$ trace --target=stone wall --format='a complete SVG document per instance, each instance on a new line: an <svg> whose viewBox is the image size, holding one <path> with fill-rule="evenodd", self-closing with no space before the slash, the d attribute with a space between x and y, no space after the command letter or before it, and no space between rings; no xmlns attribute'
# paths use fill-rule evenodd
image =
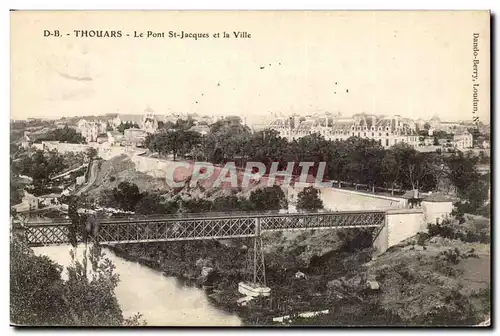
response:
<svg viewBox="0 0 500 336"><path fill-rule="evenodd" d="M62 143L57 141L43 141L42 144L42 148L45 150L56 150L60 153L62 154L68 152L75 152L75 153L88 151L87 150L91 147L89 145L85 144L84 144Z"/></svg>
<svg viewBox="0 0 500 336"><path fill-rule="evenodd" d="M322 199L325 210L332 211L368 210L382 210L407 207L407 200L402 198L386 196L357 191L334 188L316 188L320 190L320 198ZM297 184L293 187L289 187L289 199L296 200L297 195L305 186Z"/></svg>
<svg viewBox="0 0 500 336"><path fill-rule="evenodd" d="M91 144L98 149L98 155L105 160L109 160L115 157L122 155L126 155L132 158L136 157L140 154L144 153L145 151L144 149L140 149L131 147L111 146L108 144L101 144L103 145L95 144Z"/></svg>
<svg viewBox="0 0 500 336"><path fill-rule="evenodd" d="M445 219L449 218L453 209L453 205L451 201L447 202L440 202L422 201L422 208L424 212L424 219L426 224L431 223L438 223Z"/></svg>
<svg viewBox="0 0 500 336"><path fill-rule="evenodd" d="M388 248L397 244L406 239L415 235L419 232L426 231L427 227L424 218L424 213L423 209L396 209L392 210L387 210L386 215L386 221L385 225L375 240L373 245L378 252L381 253L385 252Z"/></svg>

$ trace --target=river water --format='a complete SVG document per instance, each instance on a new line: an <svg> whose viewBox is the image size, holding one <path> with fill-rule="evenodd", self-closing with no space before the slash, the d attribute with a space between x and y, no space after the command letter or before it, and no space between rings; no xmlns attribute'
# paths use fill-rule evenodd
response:
<svg viewBox="0 0 500 336"><path fill-rule="evenodd" d="M209 302L204 291L198 288L186 286L173 277L165 277L160 272L150 269L135 262L125 260L115 255L112 251L104 249L105 254L116 266L116 273L120 275L120 281L115 291L118 300L123 312L124 317L129 317L137 313L141 313L148 326L241 326L241 320L235 315L219 310ZM70 265L71 260L69 252L69 246L50 246L33 248L36 254L45 255L65 267ZM83 248L79 248L78 253L83 253ZM67 278L65 272L62 278Z"/></svg>

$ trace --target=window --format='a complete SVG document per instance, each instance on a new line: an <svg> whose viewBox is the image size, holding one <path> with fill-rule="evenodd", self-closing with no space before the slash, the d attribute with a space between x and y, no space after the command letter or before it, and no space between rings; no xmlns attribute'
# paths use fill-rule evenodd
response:
<svg viewBox="0 0 500 336"><path fill-rule="evenodd" d="M389 136L389 133L386 133L386 136Z"/></svg>
<svg viewBox="0 0 500 336"><path fill-rule="evenodd" d="M389 144L389 139L386 139L386 145L388 148Z"/></svg>
<svg viewBox="0 0 500 336"><path fill-rule="evenodd" d="M380 135L383 133L379 133L379 137L383 135Z"/></svg>
<svg viewBox="0 0 500 336"><path fill-rule="evenodd" d="M364 137L366 137L366 132L364 132Z"/></svg>
<svg viewBox="0 0 500 336"><path fill-rule="evenodd" d="M372 131L372 136L373 138L374 134Z"/></svg>

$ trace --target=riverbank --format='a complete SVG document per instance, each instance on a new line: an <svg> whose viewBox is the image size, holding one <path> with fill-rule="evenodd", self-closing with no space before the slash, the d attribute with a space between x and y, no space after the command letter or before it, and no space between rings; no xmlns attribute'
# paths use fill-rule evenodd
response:
<svg viewBox="0 0 500 336"><path fill-rule="evenodd" d="M209 265L214 271L211 278L213 290L207 294L211 301L216 307L232 313L237 313L246 325L273 325L272 317L310 310L323 310L328 303L327 290L328 279L334 278L353 271L353 267L371 259L371 250L357 251L349 251L349 245L354 242L349 238L360 237L359 231L356 236L349 235L349 232L327 231L316 231L318 232L276 233L264 235L267 283L273 290L270 300L254 300L244 307L239 307L236 301L242 297L237 288L239 282L245 280L245 275L249 239L235 240L230 244L224 244L217 241L200 241L145 244L127 244L115 246L106 246L118 256L127 260L136 262L156 270L167 276L175 276L188 285L197 286L201 270L200 264ZM303 273L304 277L296 276Z"/></svg>

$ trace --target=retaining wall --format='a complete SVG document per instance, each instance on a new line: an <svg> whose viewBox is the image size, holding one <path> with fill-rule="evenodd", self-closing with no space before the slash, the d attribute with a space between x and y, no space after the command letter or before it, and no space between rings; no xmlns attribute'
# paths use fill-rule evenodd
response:
<svg viewBox="0 0 500 336"><path fill-rule="evenodd" d="M407 207L407 200L402 198L373 194L350 190L341 189L331 187L333 188L317 188L320 192L320 197L323 202L325 210L333 211L364 210L382 210ZM306 186L297 184L295 186L289 188L289 199L295 200L299 192Z"/></svg>
<svg viewBox="0 0 500 336"><path fill-rule="evenodd" d="M380 253L385 252L388 248L397 244L404 240L417 234L419 232L426 231L426 223L424 219L424 211L421 209L396 209L392 210L387 210L386 214L385 225L375 240L373 246Z"/></svg>

